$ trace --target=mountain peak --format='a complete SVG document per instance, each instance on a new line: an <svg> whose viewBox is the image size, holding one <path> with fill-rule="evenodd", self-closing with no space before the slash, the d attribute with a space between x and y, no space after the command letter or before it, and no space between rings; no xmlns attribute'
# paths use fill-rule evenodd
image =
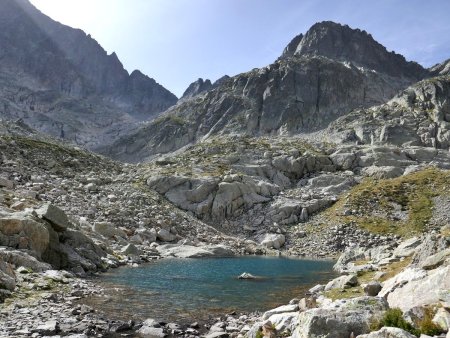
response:
<svg viewBox="0 0 450 338"><path fill-rule="evenodd" d="M296 56L323 56L334 60L350 62L357 66L359 66L387 74L393 76L405 76L419 79L426 75L427 71L417 63L411 62L407 62L403 56L394 52L390 52L382 45L375 40L372 35L363 30L350 28L348 25L343 25L330 21L323 21L315 24L303 35L301 34L295 37L288 45L285 49L281 58Z"/></svg>

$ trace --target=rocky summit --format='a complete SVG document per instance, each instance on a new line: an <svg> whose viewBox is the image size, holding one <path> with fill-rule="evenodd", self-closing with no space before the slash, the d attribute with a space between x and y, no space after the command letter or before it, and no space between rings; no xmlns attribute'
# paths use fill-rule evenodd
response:
<svg viewBox="0 0 450 338"><path fill-rule="evenodd" d="M0 42L2 49L0 68L0 97L2 104L2 117L13 120L21 119L32 128L90 149L110 143L119 135L130 129L139 121L154 117L175 103L177 98L154 80L136 70L130 74L124 69L117 55L113 53L109 55L94 39L80 30L74 29L54 21L40 12L27 0L5 0L0 2Z"/></svg>
<svg viewBox="0 0 450 338"><path fill-rule="evenodd" d="M108 55L91 36L53 21L24 0L4 0L0 2L0 232L0 337L215 337L250 338L450 337L450 84L448 60L427 69L381 46L369 33L333 22L319 22L292 40L273 64L212 82L201 78L190 85L180 99L137 70L128 75L115 53ZM126 266L130 268L159 259L199 259L247 255L268 255L335 260L335 279L292 292L292 301L261 313L214 312L207 320L192 317L190 322L169 323L157 318L114 317L99 305L86 304L90 298L112 299L101 283L102 273ZM264 271L252 274L242 270L239 283L258 283L265 280Z"/></svg>

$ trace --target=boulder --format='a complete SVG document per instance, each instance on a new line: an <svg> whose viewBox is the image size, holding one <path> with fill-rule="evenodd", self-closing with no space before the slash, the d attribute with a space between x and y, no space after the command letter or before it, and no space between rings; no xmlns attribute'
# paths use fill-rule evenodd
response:
<svg viewBox="0 0 450 338"><path fill-rule="evenodd" d="M450 291L450 266L441 267L424 274L422 272L422 278L420 275L408 280L404 283L396 284L396 287L392 288L392 283L385 282L390 286L385 285L380 293L387 295L387 300L390 307L398 307L404 312L405 312L414 307L439 303L443 293ZM390 288L390 292L385 291Z"/></svg>
<svg viewBox="0 0 450 338"><path fill-rule="evenodd" d="M369 319L366 313L362 313L357 311L338 312L333 310L327 310L317 308L319 309L311 309L300 313L297 320L297 325L292 335L293 338L304 338L317 337L338 338L349 337L352 333L356 335L365 333L369 331Z"/></svg>
<svg viewBox="0 0 450 338"><path fill-rule="evenodd" d="M194 258L215 257L228 257L232 255L232 250L224 246L216 246L210 245L208 246L198 247L190 245L170 244L160 245L156 248L162 257Z"/></svg>
<svg viewBox="0 0 450 338"><path fill-rule="evenodd" d="M59 325L59 323L55 320L51 320L49 321L45 321L47 322L41 324L36 328L31 331L34 332L44 336L50 335L54 335L60 330Z"/></svg>
<svg viewBox="0 0 450 338"><path fill-rule="evenodd" d="M51 269L50 265L46 263L38 261L37 259L26 252L23 251L13 250L5 248L0 248L0 259L14 266L19 267L21 266L30 269L35 272L40 272L45 271Z"/></svg>
<svg viewBox="0 0 450 338"><path fill-rule="evenodd" d="M426 259L418 265L425 270L429 270L434 269L442 265L446 262L450 262L450 248L446 249L426 258Z"/></svg>
<svg viewBox="0 0 450 338"><path fill-rule="evenodd" d="M236 278L240 279L257 279L258 277L246 272L243 273Z"/></svg>
<svg viewBox="0 0 450 338"><path fill-rule="evenodd" d="M265 312L262 317L263 320L267 320L270 317L276 314L279 314L289 312L295 312L299 310L299 306L297 304L293 304L291 305L284 305L270 310Z"/></svg>
<svg viewBox="0 0 450 338"><path fill-rule="evenodd" d="M394 250L393 255L397 257L407 257L413 254L414 254L415 250L422 242L419 238L415 237L408 239L400 243L396 249Z"/></svg>
<svg viewBox="0 0 450 338"><path fill-rule="evenodd" d="M70 225L68 218L65 212L59 208L52 204L48 203L36 210L36 213L42 218L48 221L51 225L55 231L60 232L65 231Z"/></svg>
<svg viewBox="0 0 450 338"><path fill-rule="evenodd" d="M388 179L398 177L403 175L404 169L400 167L396 166L370 166L362 169L362 175L367 176L379 179Z"/></svg>
<svg viewBox="0 0 450 338"><path fill-rule="evenodd" d="M135 231L135 235L140 237L143 241L147 241L148 243L152 243L156 241L157 237L157 233L156 233L155 229L139 228Z"/></svg>
<svg viewBox="0 0 450 338"><path fill-rule="evenodd" d="M234 256L234 254L233 250L229 247L225 245L217 244L219 245L209 245L202 247L204 249L210 252L213 256L218 257L230 257Z"/></svg>
<svg viewBox="0 0 450 338"><path fill-rule="evenodd" d="M336 278L331 281L327 283L324 290L328 291L332 289L343 289L353 287L358 285L357 275L345 275Z"/></svg>
<svg viewBox="0 0 450 338"><path fill-rule="evenodd" d="M261 245L262 245L268 248L280 249L284 244L285 242L285 236L282 234L265 234L263 238L261 240Z"/></svg>
<svg viewBox="0 0 450 338"><path fill-rule="evenodd" d="M95 222L92 228L94 232L95 232L101 235L106 238L112 238L116 236L124 238L128 237L127 236L125 232L112 224L113 223L105 222Z"/></svg>
<svg viewBox="0 0 450 338"><path fill-rule="evenodd" d="M410 333L399 328L391 327L384 327L380 329L380 330L372 332L368 334L359 335L355 338L414 338L417 336L415 336Z"/></svg>
<svg viewBox="0 0 450 338"><path fill-rule="evenodd" d="M0 269L0 289L5 289L9 291L13 291L14 290L16 286L16 282L15 278L6 273L7 272L2 271L1 266ZM3 262L0 261L0 266L2 263L5 264Z"/></svg>
<svg viewBox="0 0 450 338"><path fill-rule="evenodd" d="M382 287L380 283L375 281L371 281L364 286L364 291L367 296L377 296L380 291L381 291Z"/></svg>
<svg viewBox="0 0 450 338"><path fill-rule="evenodd" d="M428 275L424 270L416 268L407 268L395 276L388 280L383 283L383 289L379 292L379 296L386 298L390 293L401 287L409 282L417 280L421 280Z"/></svg>
<svg viewBox="0 0 450 338"><path fill-rule="evenodd" d="M49 245L50 237L49 231L45 225L32 219L31 215L23 213L10 213L6 214L0 214L0 245L6 246L19 249L28 249L33 251L39 257L45 252Z"/></svg>
<svg viewBox="0 0 450 338"><path fill-rule="evenodd" d="M142 254L142 251L138 249L135 245L130 243L131 244L129 244L122 248L120 252L125 255L136 256L138 256Z"/></svg>
<svg viewBox="0 0 450 338"><path fill-rule="evenodd" d="M357 247L348 247L341 255L336 263L333 267L333 270L342 273L346 272L348 269L347 265L351 262L365 258L366 252L367 250L363 248Z"/></svg>
<svg viewBox="0 0 450 338"><path fill-rule="evenodd" d="M157 233L157 238L162 241L165 242L172 242L176 240L176 235L173 234L169 231L165 229L160 229Z"/></svg>
<svg viewBox="0 0 450 338"><path fill-rule="evenodd" d="M10 190L14 188L15 184L14 182L5 178L1 177L0 178L0 187L3 187Z"/></svg>
<svg viewBox="0 0 450 338"><path fill-rule="evenodd" d="M436 313L432 320L435 324L439 325L444 331L449 331L450 329L450 312L447 310L443 308L439 308Z"/></svg>
<svg viewBox="0 0 450 338"><path fill-rule="evenodd" d="M158 328L150 326L145 326L145 325L141 327L137 332L140 337L147 338L163 338L167 336L166 332L165 334L163 328Z"/></svg>

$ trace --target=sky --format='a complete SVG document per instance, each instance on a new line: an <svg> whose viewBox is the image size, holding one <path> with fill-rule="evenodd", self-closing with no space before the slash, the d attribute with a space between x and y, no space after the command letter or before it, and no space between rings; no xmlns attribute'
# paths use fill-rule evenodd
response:
<svg viewBox="0 0 450 338"><path fill-rule="evenodd" d="M233 75L270 64L278 58L289 41L297 35L305 32L316 22L330 20L365 30L388 49L404 55L408 59L428 67L450 58L450 0L378 0L374 1L354 0L29 0L42 12L61 23L83 30L99 42L108 53L116 52L124 66L130 73L137 68L180 97L189 84L199 78L209 79L214 81L224 75Z"/></svg>

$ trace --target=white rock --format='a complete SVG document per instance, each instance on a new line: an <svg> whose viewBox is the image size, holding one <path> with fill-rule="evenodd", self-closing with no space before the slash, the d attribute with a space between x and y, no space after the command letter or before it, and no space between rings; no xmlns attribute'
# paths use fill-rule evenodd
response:
<svg viewBox="0 0 450 338"><path fill-rule="evenodd" d="M270 310L265 312L262 317L263 320L267 320L270 317L275 314L279 314L289 312L294 312L299 310L298 304L295 304L291 305L284 305Z"/></svg>

